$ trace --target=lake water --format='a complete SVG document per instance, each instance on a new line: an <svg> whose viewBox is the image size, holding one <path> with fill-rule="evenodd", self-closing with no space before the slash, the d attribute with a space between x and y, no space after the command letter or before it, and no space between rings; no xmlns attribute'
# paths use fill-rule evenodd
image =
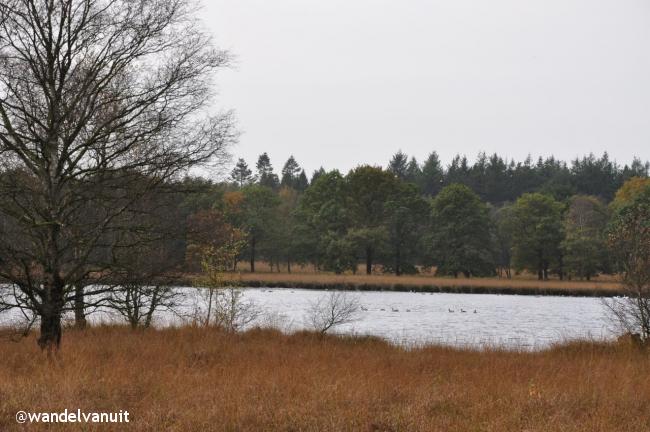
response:
<svg viewBox="0 0 650 432"><path fill-rule="evenodd" d="M336 332L376 335L397 343L409 345L431 343L477 347L493 346L528 349L544 348L555 342L577 339L609 339L615 335L601 300L597 298L476 294L413 293L408 292L362 292L354 293L365 310L360 312L358 321L336 328ZM274 312L284 317L289 329L305 328L305 313L311 304L325 294L319 291L274 289L270 290L248 290L244 294L266 310Z"/></svg>
<svg viewBox="0 0 650 432"><path fill-rule="evenodd" d="M379 336L396 343L410 346L431 343L478 348L492 346L517 349L541 349L554 343L576 339L610 339L616 336L600 298L475 294L413 293L409 292L351 292L346 295L356 297L363 308L354 322L335 328L334 332L341 333ZM253 302L263 313L259 323L276 326L287 332L308 328L307 312L312 304L322 297L328 295L327 291L291 289L243 289L244 299ZM184 307L186 313L201 306L202 298L193 288L179 289L186 294L187 303ZM172 313L162 313L155 324L161 326L182 324L182 319ZM106 313L100 312L90 316L90 321L101 322L112 321L117 319ZM10 322L11 316L6 311L0 319L0 323Z"/></svg>

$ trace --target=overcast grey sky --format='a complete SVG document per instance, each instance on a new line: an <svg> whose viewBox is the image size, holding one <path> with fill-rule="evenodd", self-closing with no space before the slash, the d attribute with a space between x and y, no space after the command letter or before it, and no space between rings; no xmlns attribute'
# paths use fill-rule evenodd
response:
<svg viewBox="0 0 650 432"><path fill-rule="evenodd" d="M242 135L232 153L254 165L257 155L267 150L277 172L291 153L310 172L320 166L345 170L362 163L385 165L391 155L399 149L422 160L434 149L447 164L456 153L467 154L472 160L480 150L522 160L527 155L554 155L567 160L586 153L607 151L620 162L629 162L634 155L650 160L650 1L638 0L205 0L204 18L219 47L230 49L237 59L235 67L218 75L219 107L235 109Z"/></svg>

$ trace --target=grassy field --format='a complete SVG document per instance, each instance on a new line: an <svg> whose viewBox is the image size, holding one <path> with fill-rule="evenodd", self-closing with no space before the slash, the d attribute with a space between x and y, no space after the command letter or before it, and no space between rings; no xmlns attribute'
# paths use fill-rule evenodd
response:
<svg viewBox="0 0 650 432"><path fill-rule="evenodd" d="M45 430L41 425L18 426L14 419L16 411L56 411L80 409L86 411L130 411L130 424L90 427L80 424L58 424L46 429L55 431L100 430L148 431L542 431L650 431L650 355L631 346L585 343L576 343L537 353L463 351L438 347L406 350L372 338L319 337L305 332L287 336L272 330L255 330L242 334L226 334L213 329L188 328L133 332L125 328L110 327L67 332L59 357L49 361L37 348L33 336L18 342L0 338L0 431Z"/></svg>
<svg viewBox="0 0 650 432"><path fill-rule="evenodd" d="M615 295L621 293L621 284L613 278L600 279L596 281L562 281L558 280L540 281L524 276L511 279L501 278L450 278L436 277L428 274L395 276L391 275L380 275L350 274L338 275L327 273L303 272L283 273L264 271L255 273L245 272L230 275L234 279L241 280L245 285L256 286L287 287L368 289L375 290L416 290L450 292L518 294L551 295L595 295L600 296Z"/></svg>

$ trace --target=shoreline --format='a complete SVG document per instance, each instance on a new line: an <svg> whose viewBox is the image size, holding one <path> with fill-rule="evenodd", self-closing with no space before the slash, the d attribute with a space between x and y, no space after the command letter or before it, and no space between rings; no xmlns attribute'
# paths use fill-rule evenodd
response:
<svg viewBox="0 0 650 432"><path fill-rule="evenodd" d="M246 273L232 274L228 277L242 286L253 288L282 288L318 290L377 291L400 292L413 292L467 294L525 295L538 296L591 297L616 297L624 294L622 286L616 282L552 281L543 282L532 280L478 278L472 279L455 279L415 276L343 275L292 273ZM195 286L197 277L187 276L181 279L182 283Z"/></svg>
<svg viewBox="0 0 650 432"><path fill-rule="evenodd" d="M390 285L374 284L328 283L323 284L315 283L271 282L261 281L249 281L244 285L248 288L269 288L292 289L360 291L413 292L460 294L483 294L506 295L549 296L578 297L613 297L622 295L622 292L608 289L588 289L544 288L472 286L465 285L451 286L429 285L415 286L398 284Z"/></svg>
<svg viewBox="0 0 650 432"><path fill-rule="evenodd" d="M276 288L320 290L411 292L462 294L484 294L573 297L614 297L624 295L623 287L619 282L603 281L594 282L576 281L561 281L557 280L541 281L526 279L508 279L484 278L458 279L407 275L401 276L387 275L346 275L295 273L271 273L267 272L247 273L228 273L225 280L235 282L238 286L252 288ZM190 286L199 287L200 274L184 274L159 279L156 283L165 286Z"/></svg>

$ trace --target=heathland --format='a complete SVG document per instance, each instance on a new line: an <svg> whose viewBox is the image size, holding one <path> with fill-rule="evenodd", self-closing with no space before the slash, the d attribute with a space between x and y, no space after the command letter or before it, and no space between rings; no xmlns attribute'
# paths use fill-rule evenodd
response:
<svg viewBox="0 0 650 432"><path fill-rule="evenodd" d="M76 423L27 426L29 430L232 431L551 431L641 431L650 429L650 378L647 373L650 357L632 344L582 342L559 346L542 352L470 351L439 347L404 349L374 338L322 336L311 333L283 334L274 330L255 329L244 333L228 333L212 328L189 327L174 329L133 331L123 327L107 327L68 332L61 350L48 359L34 343L35 334L15 343L7 336L0 338L0 431L26 430L13 419L17 410L55 412L80 409L87 411L129 411L130 424L92 426Z"/></svg>

